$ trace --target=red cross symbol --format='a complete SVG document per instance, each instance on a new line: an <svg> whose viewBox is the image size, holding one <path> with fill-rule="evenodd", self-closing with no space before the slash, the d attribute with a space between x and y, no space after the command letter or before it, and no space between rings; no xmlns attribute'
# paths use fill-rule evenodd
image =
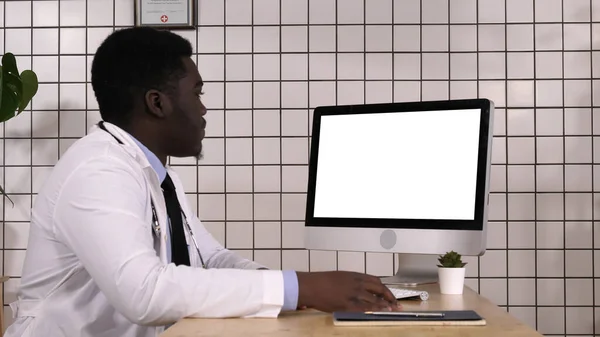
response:
<svg viewBox="0 0 600 337"><path fill-rule="evenodd" d="M168 20L168 16L166 15L162 15L160 18L161 22L166 23Z"/></svg>

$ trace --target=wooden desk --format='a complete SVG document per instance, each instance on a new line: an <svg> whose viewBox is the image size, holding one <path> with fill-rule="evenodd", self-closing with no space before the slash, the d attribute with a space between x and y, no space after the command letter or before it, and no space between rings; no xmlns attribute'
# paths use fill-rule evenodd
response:
<svg viewBox="0 0 600 337"><path fill-rule="evenodd" d="M4 292L1 287L0 292L0 337L3 336L5 327L4 324L4 298L3 296ZM0 276L0 286L10 278L7 276Z"/></svg>
<svg viewBox="0 0 600 337"><path fill-rule="evenodd" d="M474 310L487 320L487 326L439 326L365 327L337 327L333 325L331 315L311 310L283 313L276 319L184 319L174 325L162 334L161 337L187 337L214 336L227 337L232 336L259 337L294 337L355 336L365 337L369 336L386 337L449 337L453 336L470 337L541 337L542 335L518 320L505 311L467 287L463 295L440 295L438 284L419 287L417 289L427 290L430 295L428 301L400 301L406 310Z"/></svg>

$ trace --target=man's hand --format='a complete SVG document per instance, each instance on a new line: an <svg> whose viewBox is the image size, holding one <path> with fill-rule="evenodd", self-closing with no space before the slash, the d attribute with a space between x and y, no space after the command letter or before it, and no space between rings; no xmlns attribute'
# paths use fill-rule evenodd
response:
<svg viewBox="0 0 600 337"><path fill-rule="evenodd" d="M400 309L394 296L388 288L382 283L380 279L374 276L354 272L336 271L330 272L320 272L306 273L298 272L299 293L298 306L311 308L325 312L344 311L398 311Z"/></svg>

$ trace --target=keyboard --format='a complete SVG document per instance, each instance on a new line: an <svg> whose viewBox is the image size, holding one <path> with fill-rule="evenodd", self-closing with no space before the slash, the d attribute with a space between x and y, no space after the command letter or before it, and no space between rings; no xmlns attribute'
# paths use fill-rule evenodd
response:
<svg viewBox="0 0 600 337"><path fill-rule="evenodd" d="M402 288L388 287L396 298L397 299L419 299L423 301L426 301L429 297L428 292L426 291L413 290L409 289Z"/></svg>

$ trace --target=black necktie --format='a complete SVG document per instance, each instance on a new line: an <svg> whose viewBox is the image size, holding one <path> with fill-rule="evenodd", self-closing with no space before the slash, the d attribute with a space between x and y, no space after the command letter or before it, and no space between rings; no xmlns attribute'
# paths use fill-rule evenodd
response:
<svg viewBox="0 0 600 337"><path fill-rule="evenodd" d="M189 255L187 243L185 238L181 208L178 200L173 182L168 174L167 174L164 181L161 186L162 187L171 227L171 241L172 261L177 265L190 265Z"/></svg>

